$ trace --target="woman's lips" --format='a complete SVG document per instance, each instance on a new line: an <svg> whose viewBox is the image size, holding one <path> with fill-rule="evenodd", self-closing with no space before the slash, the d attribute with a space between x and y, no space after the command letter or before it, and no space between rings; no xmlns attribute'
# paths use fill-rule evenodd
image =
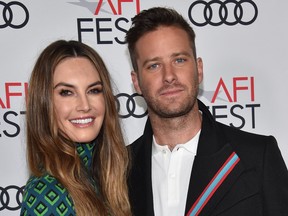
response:
<svg viewBox="0 0 288 216"><path fill-rule="evenodd" d="M85 118L79 118L70 120L70 122L74 125L78 127L86 127L92 124L95 118L93 117L89 117Z"/></svg>

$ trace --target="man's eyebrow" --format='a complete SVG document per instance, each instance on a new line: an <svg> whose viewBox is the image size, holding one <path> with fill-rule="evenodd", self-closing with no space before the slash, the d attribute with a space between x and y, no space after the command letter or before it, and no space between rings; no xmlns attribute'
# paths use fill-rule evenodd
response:
<svg viewBox="0 0 288 216"><path fill-rule="evenodd" d="M190 57L192 56L192 54L186 51L182 51L184 52L180 52L174 53L170 56L172 57L176 57L182 55Z"/></svg>
<svg viewBox="0 0 288 216"><path fill-rule="evenodd" d="M183 55L188 57L192 57L192 54L186 51L179 51L181 52L176 52L171 54L170 57L175 57ZM155 58L150 58L146 60L143 62L143 66L150 62L157 61L158 61L162 58L160 57L153 57Z"/></svg>
<svg viewBox="0 0 288 216"><path fill-rule="evenodd" d="M153 57L155 58L150 58L144 61L142 66L145 66L147 63L160 60L162 58L158 57Z"/></svg>

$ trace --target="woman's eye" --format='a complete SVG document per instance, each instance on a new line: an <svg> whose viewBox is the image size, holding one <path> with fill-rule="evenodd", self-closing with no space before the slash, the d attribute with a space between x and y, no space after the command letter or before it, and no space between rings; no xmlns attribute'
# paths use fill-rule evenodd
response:
<svg viewBox="0 0 288 216"><path fill-rule="evenodd" d="M94 88L92 89L91 89L87 92L93 94L98 94L102 92L104 90L101 88Z"/></svg>
<svg viewBox="0 0 288 216"><path fill-rule="evenodd" d="M62 89L59 94L62 96L67 96L72 95L72 92L70 90Z"/></svg>

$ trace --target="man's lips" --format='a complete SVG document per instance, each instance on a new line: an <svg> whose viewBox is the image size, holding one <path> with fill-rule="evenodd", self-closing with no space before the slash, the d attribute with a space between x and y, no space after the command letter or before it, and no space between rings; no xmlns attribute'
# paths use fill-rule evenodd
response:
<svg viewBox="0 0 288 216"><path fill-rule="evenodd" d="M160 91L160 95L167 96L177 94L183 91L183 88L169 88L171 89L167 89Z"/></svg>

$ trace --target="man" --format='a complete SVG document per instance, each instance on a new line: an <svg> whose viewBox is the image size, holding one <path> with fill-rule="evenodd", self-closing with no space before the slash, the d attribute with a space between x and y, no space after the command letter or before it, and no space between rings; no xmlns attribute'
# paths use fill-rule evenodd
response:
<svg viewBox="0 0 288 216"><path fill-rule="evenodd" d="M222 124L215 121L206 107L201 101L197 99L199 85L203 78L203 64L201 58L196 58L195 34L187 22L175 10L164 8L152 8L142 12L134 17L131 29L127 33L126 38L134 71L131 74L133 83L137 92L143 96L147 103L148 111L148 118L143 135L129 146L132 154L132 166L128 180L132 209L135 216L171 216L194 215L248 216L273 215L288 215L288 172L274 137L251 134Z"/></svg>

